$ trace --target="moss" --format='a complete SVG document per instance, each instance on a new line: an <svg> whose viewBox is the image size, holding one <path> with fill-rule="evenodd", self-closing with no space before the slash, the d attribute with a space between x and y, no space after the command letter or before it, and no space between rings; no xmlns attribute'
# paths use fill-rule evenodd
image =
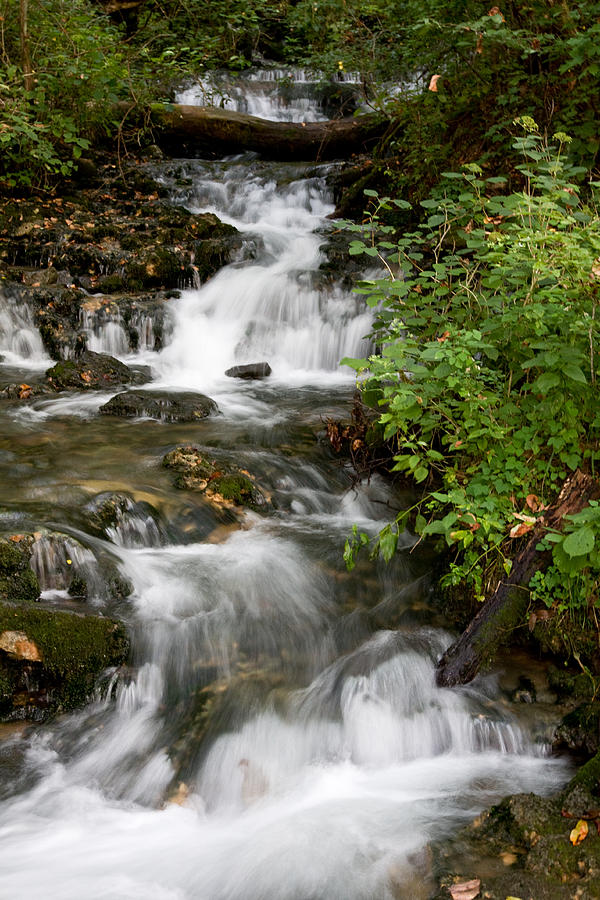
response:
<svg viewBox="0 0 600 900"><path fill-rule="evenodd" d="M177 474L175 484L178 488L201 491L212 502L218 506L223 502L248 507L255 510L264 510L269 507L268 501L247 473L234 466L209 458L193 446L176 447L163 458L163 465L174 470Z"/></svg>
<svg viewBox="0 0 600 900"><path fill-rule="evenodd" d="M55 702L58 707L64 709L72 708L85 702L92 692L97 675L107 667L119 665L126 660L129 648L128 637L122 624L110 619L93 616L82 616L68 612L50 611L36 607L26 607L0 602L0 631L23 631L38 648L43 662L34 664L37 670L42 669L40 680L50 685L55 693Z"/></svg>
<svg viewBox="0 0 600 900"><path fill-rule="evenodd" d="M231 500L239 505L255 505L255 497L256 491L254 485L248 477L240 473L238 474L233 474L218 478L213 482L214 490L227 500Z"/></svg>
<svg viewBox="0 0 600 900"><path fill-rule="evenodd" d="M32 602L38 598L40 591L39 583L35 574L29 566L29 542L20 547L9 541L0 541L0 600Z"/></svg>
<svg viewBox="0 0 600 900"><path fill-rule="evenodd" d="M567 792L576 787L582 787L592 794L600 795L600 750L595 756L579 769L577 773L568 785Z"/></svg>

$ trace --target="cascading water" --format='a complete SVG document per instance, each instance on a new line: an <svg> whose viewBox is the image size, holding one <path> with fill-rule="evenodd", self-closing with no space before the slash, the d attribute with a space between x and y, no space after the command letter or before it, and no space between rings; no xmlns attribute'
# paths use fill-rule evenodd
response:
<svg viewBox="0 0 600 900"><path fill-rule="evenodd" d="M240 159L219 163L189 162L194 181L189 208L214 211L256 242L256 259L228 266L200 289L188 290L173 305L171 338L159 354L142 347L138 360L153 365L154 387L208 391L224 414L189 427L135 421L108 425L92 417L99 402L56 399L57 419L40 403L34 425L5 414L25 448L20 456L0 457L0 485L17 465L29 473L32 441L40 439L32 477L22 479L20 501L26 509L79 529L83 493L106 491L112 483L165 511L166 527L138 501L123 501L121 517L79 554L109 553L134 589L124 609L134 648L131 670L108 674L109 690L88 708L24 737L1 741L0 894L18 900L42 891L47 900L415 900L429 896L428 848L505 793L525 790L548 791L565 777L565 766L532 740L526 725L507 709L491 676L457 692L435 688L434 665L450 638L418 618L426 599L426 577L410 556L411 536L389 569L364 559L350 578L341 561L344 540L354 522L372 534L389 519L397 499L382 480L357 485L313 439L323 414L350 406L352 378L338 369L339 358L364 354L369 323L356 298L322 280L319 230L333 208L320 173ZM276 509L269 517L248 513L239 530L207 524L201 506L168 490L159 462L165 448L185 440L222 453L257 475ZM274 374L264 382L242 383L223 374L231 364L269 360ZM39 546L39 570L46 572L52 541ZM83 423L72 419L76 402L89 418Z"/></svg>
<svg viewBox="0 0 600 900"><path fill-rule="evenodd" d="M33 317L29 308L13 296L6 296L0 289L0 360L6 364L15 366L24 365L33 370L47 369L51 362L44 350L39 333L33 322Z"/></svg>

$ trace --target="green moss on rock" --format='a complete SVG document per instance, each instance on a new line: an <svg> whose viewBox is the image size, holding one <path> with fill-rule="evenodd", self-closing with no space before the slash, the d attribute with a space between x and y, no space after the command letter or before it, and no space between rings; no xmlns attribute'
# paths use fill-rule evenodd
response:
<svg viewBox="0 0 600 900"><path fill-rule="evenodd" d="M30 543L26 541L22 544L15 544L8 540L0 540L0 600L5 600L19 602L31 602L36 600L40 592L39 581L29 565Z"/></svg>
<svg viewBox="0 0 600 900"><path fill-rule="evenodd" d="M0 653L5 690L15 690L15 678L26 686L28 693L44 694L44 702L49 711L69 709L83 704L92 693L96 678L105 668L122 664L128 656L129 642L124 625L111 619L95 616L83 616L72 613L0 602L0 632L23 632L39 651L41 662L11 659L8 654ZM12 669L12 685L9 677Z"/></svg>
<svg viewBox="0 0 600 900"><path fill-rule="evenodd" d="M163 460L163 466L176 471L175 487L202 492L210 502L218 506L231 504L247 507L254 510L263 511L269 506L268 500L247 472L227 463L213 459L194 446L180 446L168 453Z"/></svg>

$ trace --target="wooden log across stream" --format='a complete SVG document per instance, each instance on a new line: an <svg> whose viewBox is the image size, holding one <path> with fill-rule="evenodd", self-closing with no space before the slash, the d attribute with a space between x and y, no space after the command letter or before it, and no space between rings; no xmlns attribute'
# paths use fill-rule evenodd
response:
<svg viewBox="0 0 600 900"><path fill-rule="evenodd" d="M488 598L460 637L445 652L438 663L436 673L437 684L446 688L470 682L479 671L480 667L492 658L497 648L508 640L512 631L523 622L529 600L529 592L526 586L535 572L549 563L550 553L541 553L536 548L547 529L561 530L564 516L574 514L582 510L591 499L597 498L600 493L598 483L589 475L576 471L564 484L557 500L540 518L535 526L527 543L514 560L510 575L499 583L492 595Z"/></svg>
<svg viewBox="0 0 600 900"><path fill-rule="evenodd" d="M384 133L389 124L385 118L375 114L317 122L297 123L274 121L220 108L182 105L153 105L150 111L151 121L157 127L156 140L169 153L176 148L179 156L183 150L199 155L221 156L248 150L257 152L263 157L268 159L317 161L333 159L368 150Z"/></svg>

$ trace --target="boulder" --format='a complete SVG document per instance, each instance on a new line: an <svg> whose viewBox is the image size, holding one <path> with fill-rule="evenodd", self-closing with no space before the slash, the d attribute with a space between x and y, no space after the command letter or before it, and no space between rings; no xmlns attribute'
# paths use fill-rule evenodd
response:
<svg viewBox="0 0 600 900"><path fill-rule="evenodd" d="M152 391L127 391L114 396L107 403L100 407L100 413L106 415L114 415L124 417L143 417L155 419L164 422L193 422L219 412L217 405L212 399L202 394L193 392L183 392L159 394Z"/></svg>
<svg viewBox="0 0 600 900"><path fill-rule="evenodd" d="M93 693L97 677L107 668L120 666L127 658L129 649L128 637L122 624L109 618L43 608L39 606L0 602L0 720L31 719L41 722L57 712L74 708L85 703Z"/></svg>
<svg viewBox="0 0 600 900"><path fill-rule="evenodd" d="M180 446L168 453L163 460L163 466L176 471L175 487L202 492L210 503L218 507L242 506L258 511L263 511L270 506L269 501L247 472L223 461L218 461L193 446Z"/></svg>
<svg viewBox="0 0 600 900"><path fill-rule="evenodd" d="M229 377L251 380L261 379L270 375L272 371L268 362L258 362L249 364L236 366L230 368L225 371L225 375Z"/></svg>
<svg viewBox="0 0 600 900"><path fill-rule="evenodd" d="M103 390L117 385L135 382L138 377L128 366L113 357L106 354L85 350L76 360L62 360L46 372L47 383L56 391L69 390Z"/></svg>

